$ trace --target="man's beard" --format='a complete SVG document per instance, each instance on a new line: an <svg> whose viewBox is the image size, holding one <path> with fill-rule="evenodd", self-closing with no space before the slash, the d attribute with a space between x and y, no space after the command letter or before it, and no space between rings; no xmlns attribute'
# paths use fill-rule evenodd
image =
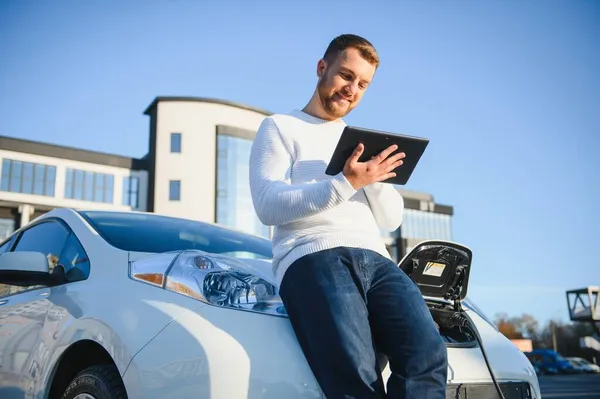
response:
<svg viewBox="0 0 600 399"><path fill-rule="evenodd" d="M329 94L326 83L328 79L327 71L319 81L317 85L317 89L320 102L323 108L327 114L334 118L341 118L347 115L353 108L351 102L348 103L347 107L343 108L338 105L333 98L336 93Z"/></svg>

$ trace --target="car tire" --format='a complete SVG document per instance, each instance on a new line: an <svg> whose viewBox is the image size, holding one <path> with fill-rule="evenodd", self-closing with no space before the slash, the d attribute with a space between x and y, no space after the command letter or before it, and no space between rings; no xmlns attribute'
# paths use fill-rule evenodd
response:
<svg viewBox="0 0 600 399"><path fill-rule="evenodd" d="M61 399L72 399L81 394L87 394L91 396L95 399L126 399L127 397L125 389L117 368L112 365L97 365L86 368L76 375L67 388Z"/></svg>

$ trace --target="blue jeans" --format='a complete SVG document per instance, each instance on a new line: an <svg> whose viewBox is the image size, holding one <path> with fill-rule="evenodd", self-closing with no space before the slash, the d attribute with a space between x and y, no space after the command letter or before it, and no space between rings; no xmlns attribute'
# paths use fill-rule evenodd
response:
<svg viewBox="0 0 600 399"><path fill-rule="evenodd" d="M446 399L447 350L444 342L437 330L431 315L417 286L394 262L373 251L340 247L307 255L294 262L285 273L280 289L280 294L290 318L291 323L308 363L327 399L412 398ZM389 360L391 375L387 383L386 396L377 354L384 354Z"/></svg>

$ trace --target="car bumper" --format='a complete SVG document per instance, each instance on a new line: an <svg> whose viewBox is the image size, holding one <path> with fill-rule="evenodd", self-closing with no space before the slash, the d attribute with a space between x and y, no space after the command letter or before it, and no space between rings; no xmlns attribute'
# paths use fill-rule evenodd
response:
<svg viewBox="0 0 600 399"><path fill-rule="evenodd" d="M471 384L449 384L445 398L450 399L484 398L494 398L498 397L497 391L495 385L491 383L473 383ZM499 385L505 399L529 399L534 398L531 385L526 382L501 382Z"/></svg>

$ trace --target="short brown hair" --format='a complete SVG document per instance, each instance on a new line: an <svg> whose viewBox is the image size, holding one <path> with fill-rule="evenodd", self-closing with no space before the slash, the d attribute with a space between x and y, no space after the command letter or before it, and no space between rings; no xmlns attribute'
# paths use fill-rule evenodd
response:
<svg viewBox="0 0 600 399"><path fill-rule="evenodd" d="M352 34L342 34L333 39L328 46L323 57L326 61L330 61L334 59L343 51L349 48L353 48L357 49L365 60L377 68L380 62L378 54L374 46L366 39L360 36Z"/></svg>

